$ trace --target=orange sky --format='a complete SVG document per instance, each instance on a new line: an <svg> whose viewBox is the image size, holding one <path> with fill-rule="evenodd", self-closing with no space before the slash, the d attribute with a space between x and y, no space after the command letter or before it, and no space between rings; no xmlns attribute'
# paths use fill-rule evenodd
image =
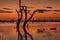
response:
<svg viewBox="0 0 60 40"><path fill-rule="evenodd" d="M34 7L29 9L31 10L36 9L49 9L44 7L50 6L53 7L49 10L60 10L60 1L58 0L22 0L22 5L27 5L25 6ZM3 8L9 8L14 12L9 14L10 13L0 13L0 20L4 20L8 19L9 20L14 19L12 20L17 19L17 14L15 10L16 9L18 9L18 0L0 0L0 10ZM57 13L59 14L52 14L56 12L47 12L42 14L38 13L40 14L36 13L33 17L35 17L33 18L37 20L38 19L42 20L45 19L50 19L48 20L53 19L55 19L60 20L60 12ZM29 14L28 17L30 16ZM23 18L24 20L24 17Z"/></svg>
<svg viewBox="0 0 60 40"><path fill-rule="evenodd" d="M51 19L55 20L53 19L60 20L60 13L56 14L53 14L53 12L51 13L47 12L42 14L41 13L37 14L39 13L35 13L33 17L35 20L39 20L37 19L44 20L44 19L47 20L51 20ZM6 19L11 20L16 20L18 17L16 11L15 13L7 14L9 13L1 14L0 15L0 20L8 20ZM30 17L29 13L28 15L28 19ZM24 15L23 18L24 20Z"/></svg>

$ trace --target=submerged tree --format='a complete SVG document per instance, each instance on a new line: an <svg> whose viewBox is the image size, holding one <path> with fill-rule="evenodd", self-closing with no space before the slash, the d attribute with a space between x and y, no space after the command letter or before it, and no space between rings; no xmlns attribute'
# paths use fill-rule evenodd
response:
<svg viewBox="0 0 60 40"><path fill-rule="evenodd" d="M23 25L23 29L25 34L25 40L27 40L27 36L28 34L31 38L31 40L33 40L33 38L31 34L27 32L26 27L27 22L29 22L36 12L40 13L44 13L45 12L40 12L42 11L38 9L34 10L30 17L30 18L27 19L28 9L27 11L27 6L23 6L23 9L25 13L25 20Z"/></svg>
<svg viewBox="0 0 60 40"><path fill-rule="evenodd" d="M22 15L23 17L21 6L20 8L21 4L21 0L19 0L19 12L17 9L16 11L18 15L18 19L16 23L17 24L16 28L18 33L18 40L20 40L21 37L21 40L23 40L22 37L22 35L19 29L20 27L19 26L22 20Z"/></svg>
<svg viewBox="0 0 60 40"><path fill-rule="evenodd" d="M27 6L20 6L21 7L21 11L20 12L21 12L21 18L18 20L18 24L17 25L21 22L21 19L22 19L22 14L24 12L25 13L25 20L24 19L23 30L24 30L24 34L25 34L25 40L27 40L27 35L29 35L31 37L31 40L33 40L33 38L31 34L27 32L27 30L26 30L26 24L27 24L27 22L29 22L33 16L37 12L41 13L41 11L37 9L33 11L33 13L31 15L30 18L27 19L27 17L28 15L27 14L28 14ZM21 37L23 36L20 33ZM19 17L19 14L18 14L18 17ZM19 13L18 11L17 13ZM18 29L20 29L18 28ZM18 26L17 27L18 27ZM19 32L19 31L18 31ZM19 36L19 35L18 36Z"/></svg>
<svg viewBox="0 0 60 40"><path fill-rule="evenodd" d="M21 18L19 15L20 15L18 11L16 9L17 14L18 12L18 19L16 23L17 25L16 29L17 27L18 36L18 40L20 40L21 37L21 40L22 40L22 35L19 29L20 27L19 26L22 19L22 12L21 14Z"/></svg>
<svg viewBox="0 0 60 40"><path fill-rule="evenodd" d="M40 11L36 9L34 12L33 10L33 12L30 17L31 18L27 18L28 10L27 11L27 6L21 6L23 11L25 12L25 18L23 26L23 28L25 35L25 40L27 40L27 35L31 37L31 40L33 40L33 38L31 34L27 32L26 27L27 21L28 23L36 12L40 12L41 13Z"/></svg>
<svg viewBox="0 0 60 40"><path fill-rule="evenodd" d="M26 28L26 23L28 22L27 19L27 11L26 6L24 7L25 6L21 6L21 0L19 0L19 11L16 10L16 11L18 15L18 19L16 23L17 25L16 29L17 27L18 36L18 40L20 40L21 37L21 40L23 40L22 37L22 35L19 29L20 22L22 21L22 16L24 14L22 14L24 10L25 14L25 20L23 26L23 28L25 35L25 40L27 40L27 35L26 34L28 34L31 38L33 40L32 36L26 31L25 26ZM20 13L20 14L19 15L19 13ZM29 18L29 20L30 20L30 19Z"/></svg>
<svg viewBox="0 0 60 40"><path fill-rule="evenodd" d="M16 29L17 27L18 36L18 40L20 40L21 37L21 40L23 40L22 37L22 35L19 29L19 26L22 20L23 12L25 13L25 18L23 26L23 28L25 36L25 40L27 40L27 35L31 37L31 40L33 40L33 38L31 34L27 32L26 27L27 21L28 23L36 12L44 13L42 12L41 11L36 9L35 12L34 10L30 17L31 18L27 19L28 9L27 11L27 6L22 6L21 4L21 0L19 0L19 11L16 10L16 11L18 15L18 19L16 23L17 25Z"/></svg>

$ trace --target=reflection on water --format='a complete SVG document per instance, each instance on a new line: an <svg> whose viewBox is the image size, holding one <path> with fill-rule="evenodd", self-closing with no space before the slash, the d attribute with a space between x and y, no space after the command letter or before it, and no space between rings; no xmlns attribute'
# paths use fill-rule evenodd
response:
<svg viewBox="0 0 60 40"><path fill-rule="evenodd" d="M34 40L60 40L60 22L30 22L25 26L27 26L26 30L33 36ZM16 27L16 23L0 23L0 40L17 40L17 36ZM23 31L24 32L22 28L23 23L21 23L20 28L21 32L23 36L24 37ZM30 40L30 37L28 37L28 40ZM27 30L27 28L28 28L28 29ZM23 37L23 39L24 39L24 38Z"/></svg>

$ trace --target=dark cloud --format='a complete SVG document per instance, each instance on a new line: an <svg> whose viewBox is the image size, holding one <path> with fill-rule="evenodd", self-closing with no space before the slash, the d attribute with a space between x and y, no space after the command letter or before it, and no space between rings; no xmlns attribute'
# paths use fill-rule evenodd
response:
<svg viewBox="0 0 60 40"><path fill-rule="evenodd" d="M48 8L50 9L54 7L49 6L45 7Z"/></svg>
<svg viewBox="0 0 60 40"><path fill-rule="evenodd" d="M0 13L12 13L12 11L0 10Z"/></svg>
<svg viewBox="0 0 60 40"><path fill-rule="evenodd" d="M41 9L36 9L36 12L43 13L48 12L52 12L50 11L55 12L60 12L60 10L53 10Z"/></svg>
<svg viewBox="0 0 60 40"><path fill-rule="evenodd" d="M36 12L42 13L52 11L50 10L40 9L36 9Z"/></svg>
<svg viewBox="0 0 60 40"><path fill-rule="evenodd" d="M7 8L1 8L7 10L11 10L13 9Z"/></svg>
<svg viewBox="0 0 60 40"><path fill-rule="evenodd" d="M52 10L55 12L60 12L60 10Z"/></svg>

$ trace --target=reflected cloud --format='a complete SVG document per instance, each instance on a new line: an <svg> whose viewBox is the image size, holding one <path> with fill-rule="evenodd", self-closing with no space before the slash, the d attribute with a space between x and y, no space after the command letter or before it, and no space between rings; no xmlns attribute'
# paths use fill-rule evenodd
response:
<svg viewBox="0 0 60 40"><path fill-rule="evenodd" d="M52 13L55 14L59 14L57 13Z"/></svg>

